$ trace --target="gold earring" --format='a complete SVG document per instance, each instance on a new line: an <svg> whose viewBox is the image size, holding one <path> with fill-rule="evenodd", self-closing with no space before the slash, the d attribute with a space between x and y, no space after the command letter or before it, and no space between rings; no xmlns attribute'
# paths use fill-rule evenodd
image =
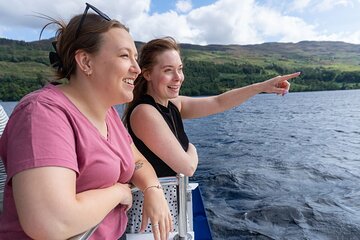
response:
<svg viewBox="0 0 360 240"><path fill-rule="evenodd" d="M90 71L88 72L89 69L85 69L84 72L88 77L91 75Z"/></svg>

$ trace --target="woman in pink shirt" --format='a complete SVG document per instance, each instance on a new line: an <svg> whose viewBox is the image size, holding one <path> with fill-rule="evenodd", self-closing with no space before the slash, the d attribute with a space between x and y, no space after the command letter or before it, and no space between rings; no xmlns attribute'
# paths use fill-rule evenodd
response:
<svg viewBox="0 0 360 240"><path fill-rule="evenodd" d="M24 97L13 111L0 142L0 154L6 169L7 177L4 195L4 211L0 218L0 239L66 239L83 232L99 224L91 239L117 239L124 233L127 221L126 212L133 202L129 182L144 191L144 204L142 230L146 227L150 218L155 239L167 239L172 224L168 206L154 170L135 147L113 106L131 101L133 97L134 81L140 72L137 62L137 50L127 28L119 22L112 19L88 3L84 14L73 17L68 24L51 19L51 23L57 24L59 28L56 35L55 52L50 53L51 64L55 67L57 79L68 79L67 83L55 85L51 84ZM88 13L91 9L94 13Z"/></svg>

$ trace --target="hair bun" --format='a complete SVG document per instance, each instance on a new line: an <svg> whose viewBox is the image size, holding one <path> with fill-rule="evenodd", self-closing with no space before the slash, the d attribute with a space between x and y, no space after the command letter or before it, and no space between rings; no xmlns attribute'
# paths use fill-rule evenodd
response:
<svg viewBox="0 0 360 240"><path fill-rule="evenodd" d="M57 41L53 41L52 43L53 49L54 47L55 52L51 51L49 53L49 57L50 63L52 67L57 68L58 72L63 66L62 62L57 52L57 48L56 47Z"/></svg>

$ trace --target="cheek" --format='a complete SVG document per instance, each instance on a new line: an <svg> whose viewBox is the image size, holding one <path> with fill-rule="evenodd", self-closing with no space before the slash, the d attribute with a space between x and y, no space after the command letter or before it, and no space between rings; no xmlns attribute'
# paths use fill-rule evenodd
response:
<svg viewBox="0 0 360 240"><path fill-rule="evenodd" d="M158 80L159 78L159 83L166 84L170 82L171 80L171 76L164 74L160 76L159 76Z"/></svg>

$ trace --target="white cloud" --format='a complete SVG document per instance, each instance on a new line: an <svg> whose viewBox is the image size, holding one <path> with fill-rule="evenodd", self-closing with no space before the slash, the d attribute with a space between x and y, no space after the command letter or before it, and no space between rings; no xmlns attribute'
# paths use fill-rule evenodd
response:
<svg viewBox="0 0 360 240"><path fill-rule="evenodd" d="M342 28L339 32L329 32L336 27L327 25L327 21L322 18L325 10L329 11L331 7L350 8L352 6L359 7L360 0L296 0L279 4L278 1L268 0L241 0L218 0L211 4L193 9L191 0L184 0L176 1L176 9L150 14L150 8L151 0L109 0L105 1L99 0L94 0L90 2L111 17L119 20L129 27L134 39L138 41L148 41L154 37L173 36L178 41L183 43L206 44L252 44L270 41L293 42L304 40L338 40L356 43L360 43L360 33ZM40 32L41 28L47 23L43 20L29 16L35 12L44 13L55 18L63 18L67 20L75 14L82 14L85 7L85 0L78 1L66 0L61 1L56 4L50 4L44 0L33 0L30 5L27 0L14 0L9 3L0 2L0 37L10 31L17 31L21 33L26 28ZM330 16L333 20L338 12L333 9ZM32 40L36 40L37 36Z"/></svg>
<svg viewBox="0 0 360 240"><path fill-rule="evenodd" d="M258 27L259 34L264 35L263 39L278 37L280 42L297 42L307 38L312 39L316 37L315 26L310 25L306 23L301 19L296 17L288 16L284 16L279 13L275 11L271 11L265 8L260 7L257 12L256 22L256 26Z"/></svg>
<svg viewBox="0 0 360 240"><path fill-rule="evenodd" d="M185 13L188 12L192 9L192 4L191 0L179 0L178 2L177 0L176 7L177 11Z"/></svg>
<svg viewBox="0 0 360 240"><path fill-rule="evenodd" d="M187 18L190 26L195 29L198 29L197 41L209 44L223 43L227 44L234 43L240 43L257 42L261 41L254 27L253 23L254 10L253 12L254 1L250 0L239 1L233 0L221 0L211 5L197 9L190 12Z"/></svg>
<svg viewBox="0 0 360 240"><path fill-rule="evenodd" d="M148 41L154 38L162 37L166 36L170 36L174 37L177 41L184 42L192 42L197 33L196 29L193 30L188 24L185 15L178 15L175 11L170 11L165 13L159 14L155 13L154 15L150 16L146 14L138 15L136 19L128 21L128 26L130 27L130 31L134 39L140 41Z"/></svg>
<svg viewBox="0 0 360 240"><path fill-rule="evenodd" d="M26 0L13 0L8 3L4 3L7 1L0 1L0 23L6 25L16 25L21 24L30 27L39 27L45 21L35 21L39 19L33 16L39 13L53 17L57 19L60 18L68 20L73 16L77 14L82 14L85 8L85 4L86 0L77 1L67 0L60 1L56 3L50 3L46 0L34 0L30 2ZM91 4L95 6L102 11L111 17L116 18L122 21L132 18L136 18L139 13L147 13L150 8L150 0L135 1L129 0L120 0L122 1L114 0L105 1L99 0L91 0ZM93 10L89 10L90 13Z"/></svg>
<svg viewBox="0 0 360 240"><path fill-rule="evenodd" d="M266 42L269 39L276 39L283 42L294 42L302 40L306 37L312 38L316 38L315 26L308 24L298 17L287 16L275 9L259 5L255 1L251 0L235 1L237 0L221 0L212 5L193 10L189 14L187 19L190 26L198 30L199 34L196 35L196 41L203 42L207 44L216 43L231 44L229 43L246 44L250 44Z"/></svg>
<svg viewBox="0 0 360 240"><path fill-rule="evenodd" d="M291 6L291 10L295 11L299 10L297 11L301 11L303 10L307 7L308 7L310 2L312 1L310 0L294 0L290 6Z"/></svg>
<svg viewBox="0 0 360 240"><path fill-rule="evenodd" d="M360 30L355 32L349 33L345 33L343 39L346 39L347 41L347 42L356 44L360 44Z"/></svg>
<svg viewBox="0 0 360 240"><path fill-rule="evenodd" d="M332 9L336 8L340 6L346 7L351 6L353 6L353 0L322 0L322 1L315 4L315 10L317 10L321 12L324 11L328 11Z"/></svg>
<svg viewBox="0 0 360 240"><path fill-rule="evenodd" d="M38 13L44 14L55 18L59 18L61 17L65 19L69 18L74 12L79 13L84 9L85 5L80 2L66 1L61 1L55 4L49 4L49 2L45 0L38 0L30 2L25 0L15 0L11 1L0 1L0 21L2 25L9 26L16 26L18 25L30 27L37 27L41 26L43 21L33 15L38 15Z"/></svg>

